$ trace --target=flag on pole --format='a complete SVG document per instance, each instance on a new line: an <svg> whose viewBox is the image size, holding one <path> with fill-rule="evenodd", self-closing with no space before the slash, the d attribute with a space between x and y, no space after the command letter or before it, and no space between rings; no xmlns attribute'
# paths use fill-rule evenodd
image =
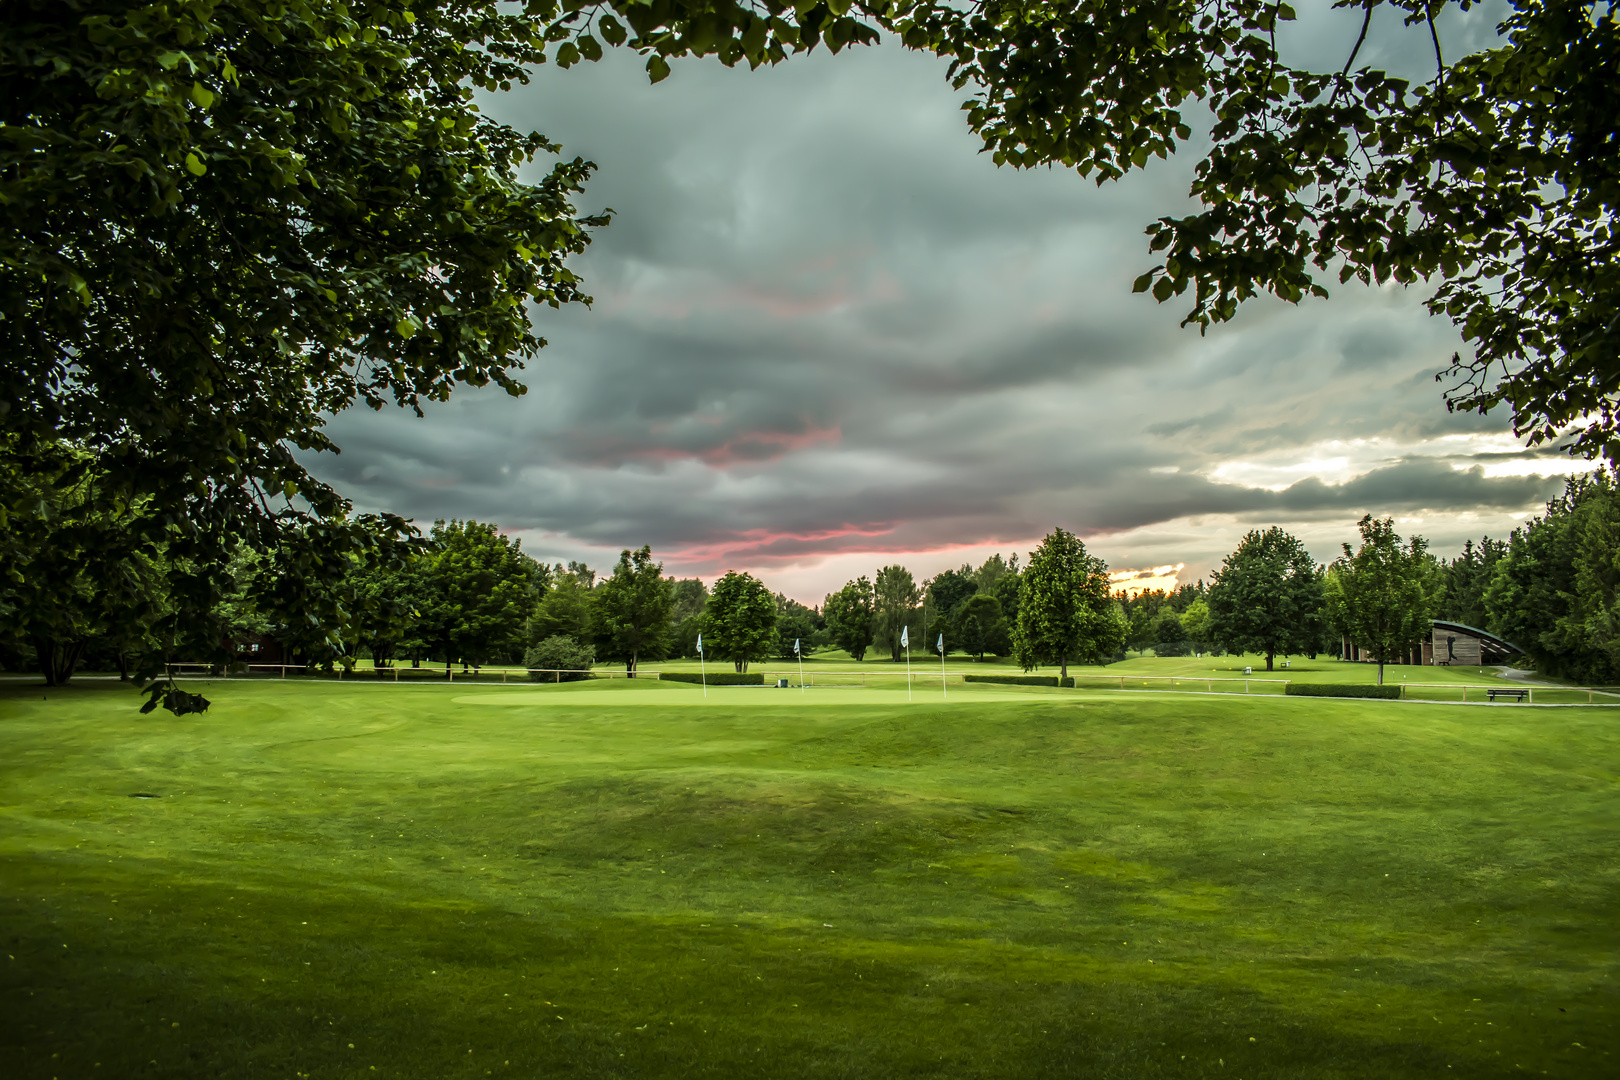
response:
<svg viewBox="0 0 1620 1080"><path fill-rule="evenodd" d="M697 637L696 648L701 655L703 652L702 636L700 632Z"/></svg>
<svg viewBox="0 0 1620 1080"><path fill-rule="evenodd" d="M800 655L800 639L796 637L793 649L796 655Z"/></svg>
<svg viewBox="0 0 1620 1080"><path fill-rule="evenodd" d="M911 679L909 651L909 642L908 627L903 626L900 642L905 652L907 671L908 702L912 700Z"/></svg>
<svg viewBox="0 0 1620 1080"><path fill-rule="evenodd" d="M943 634L941 633L938 638L935 649L943 655L944 651L943 646Z"/></svg>

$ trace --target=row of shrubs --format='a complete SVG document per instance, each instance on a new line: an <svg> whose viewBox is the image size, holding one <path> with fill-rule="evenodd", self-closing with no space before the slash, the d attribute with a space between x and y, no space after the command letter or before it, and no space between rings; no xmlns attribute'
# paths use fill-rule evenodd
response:
<svg viewBox="0 0 1620 1080"><path fill-rule="evenodd" d="M705 676L699 673L660 672L659 677L661 681L670 681L696 684L702 682L712 686L764 685L764 675L760 673L719 672Z"/></svg>
<svg viewBox="0 0 1620 1080"><path fill-rule="evenodd" d="M1400 699L1402 690L1400 685L1373 686L1348 684L1312 684L1289 682L1285 687L1285 694L1295 696L1388 699Z"/></svg>
<svg viewBox="0 0 1620 1080"><path fill-rule="evenodd" d="M983 675L969 674L964 676L964 682L977 682L1032 686L1073 688L1075 684L1074 677L1041 676Z"/></svg>

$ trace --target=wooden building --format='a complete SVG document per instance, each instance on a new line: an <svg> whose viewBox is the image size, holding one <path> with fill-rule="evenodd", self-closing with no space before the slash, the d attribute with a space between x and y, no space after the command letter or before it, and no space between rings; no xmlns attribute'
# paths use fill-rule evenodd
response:
<svg viewBox="0 0 1620 1080"><path fill-rule="evenodd" d="M1523 651L1511 643L1485 630L1450 621L1433 620L1429 637L1386 663L1393 664L1456 666L1480 666L1500 664ZM1370 651L1345 638L1341 641L1343 659L1359 662L1374 662Z"/></svg>

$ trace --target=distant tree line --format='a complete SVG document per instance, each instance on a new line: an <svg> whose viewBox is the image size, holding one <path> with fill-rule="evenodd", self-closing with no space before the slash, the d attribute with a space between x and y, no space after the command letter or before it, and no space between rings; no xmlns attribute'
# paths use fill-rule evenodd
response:
<svg viewBox="0 0 1620 1080"><path fill-rule="evenodd" d="M1362 518L1359 547L1344 544L1341 556L1327 565L1315 563L1299 540L1277 527L1250 532L1210 579L1165 590L1114 594L1128 624L1126 647L1162 656L1258 652L1272 668L1275 656L1337 654L1347 638L1382 665L1415 650L1430 637L1432 620L1452 621L1491 632L1523 650L1526 658L1542 674L1588 682L1620 682L1620 496L1614 471L1600 471L1570 479L1563 494L1507 539L1466 540L1461 554L1450 560L1435 557L1421 535L1402 540L1390 519Z"/></svg>
<svg viewBox="0 0 1620 1080"><path fill-rule="evenodd" d="M999 555L921 580L897 563L848 582L815 609L775 592L751 574L730 570L714 583L668 577L648 546L625 551L605 576L578 562L545 564L489 522L441 520L420 540L396 543L385 528L356 552L351 531L323 557L318 525L299 545L261 550L242 545L213 582L203 619L195 596L176 597L185 552L153 543L138 521L148 508L101 497L94 477L69 454L51 463L63 476L11 476L6 487L40 503L27 515L9 512L0 545L0 666L39 669L54 686L84 665L125 675L169 661L229 654L246 661L274 655L290 663L330 672L368 658L374 666L515 664L580 673L601 662L621 663L633 675L642 662L699 656L744 672L752 664L839 649L858 662L872 652L898 664L909 654L1010 658L1024 668L1109 663L1132 649L1169 657L1200 653L1255 653L1265 657L1334 655L1348 638L1383 666L1422 645L1436 617L1486 629L1519 646L1542 673L1586 681L1620 682L1620 498L1614 473L1601 472L1570 479L1563 495L1505 541L1484 538L1449 561L1433 556L1424 537L1400 538L1391 519L1362 518L1359 544L1326 566L1314 561L1299 539L1276 527L1251 531L1206 582L1111 595L1107 566L1062 528L1046 536L1026 563ZM327 557L317 572L287 562Z"/></svg>

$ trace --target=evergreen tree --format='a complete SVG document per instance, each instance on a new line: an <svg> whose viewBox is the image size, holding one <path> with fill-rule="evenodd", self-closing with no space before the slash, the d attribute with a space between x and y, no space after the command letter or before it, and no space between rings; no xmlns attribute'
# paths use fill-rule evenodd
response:
<svg viewBox="0 0 1620 1080"><path fill-rule="evenodd" d="M889 650L892 661L898 663L903 659L902 630L909 627L914 635L922 628L912 626L922 594L909 570L899 565L890 565L880 569L874 582L874 642L877 647Z"/></svg>
<svg viewBox="0 0 1620 1080"><path fill-rule="evenodd" d="M1620 495L1614 473L1600 473L1569 479L1563 494L1548 504L1545 513L1512 533L1506 554L1498 560L1484 599L1488 612L1487 628L1521 649L1542 673L1589 683L1620 682Z"/></svg>

